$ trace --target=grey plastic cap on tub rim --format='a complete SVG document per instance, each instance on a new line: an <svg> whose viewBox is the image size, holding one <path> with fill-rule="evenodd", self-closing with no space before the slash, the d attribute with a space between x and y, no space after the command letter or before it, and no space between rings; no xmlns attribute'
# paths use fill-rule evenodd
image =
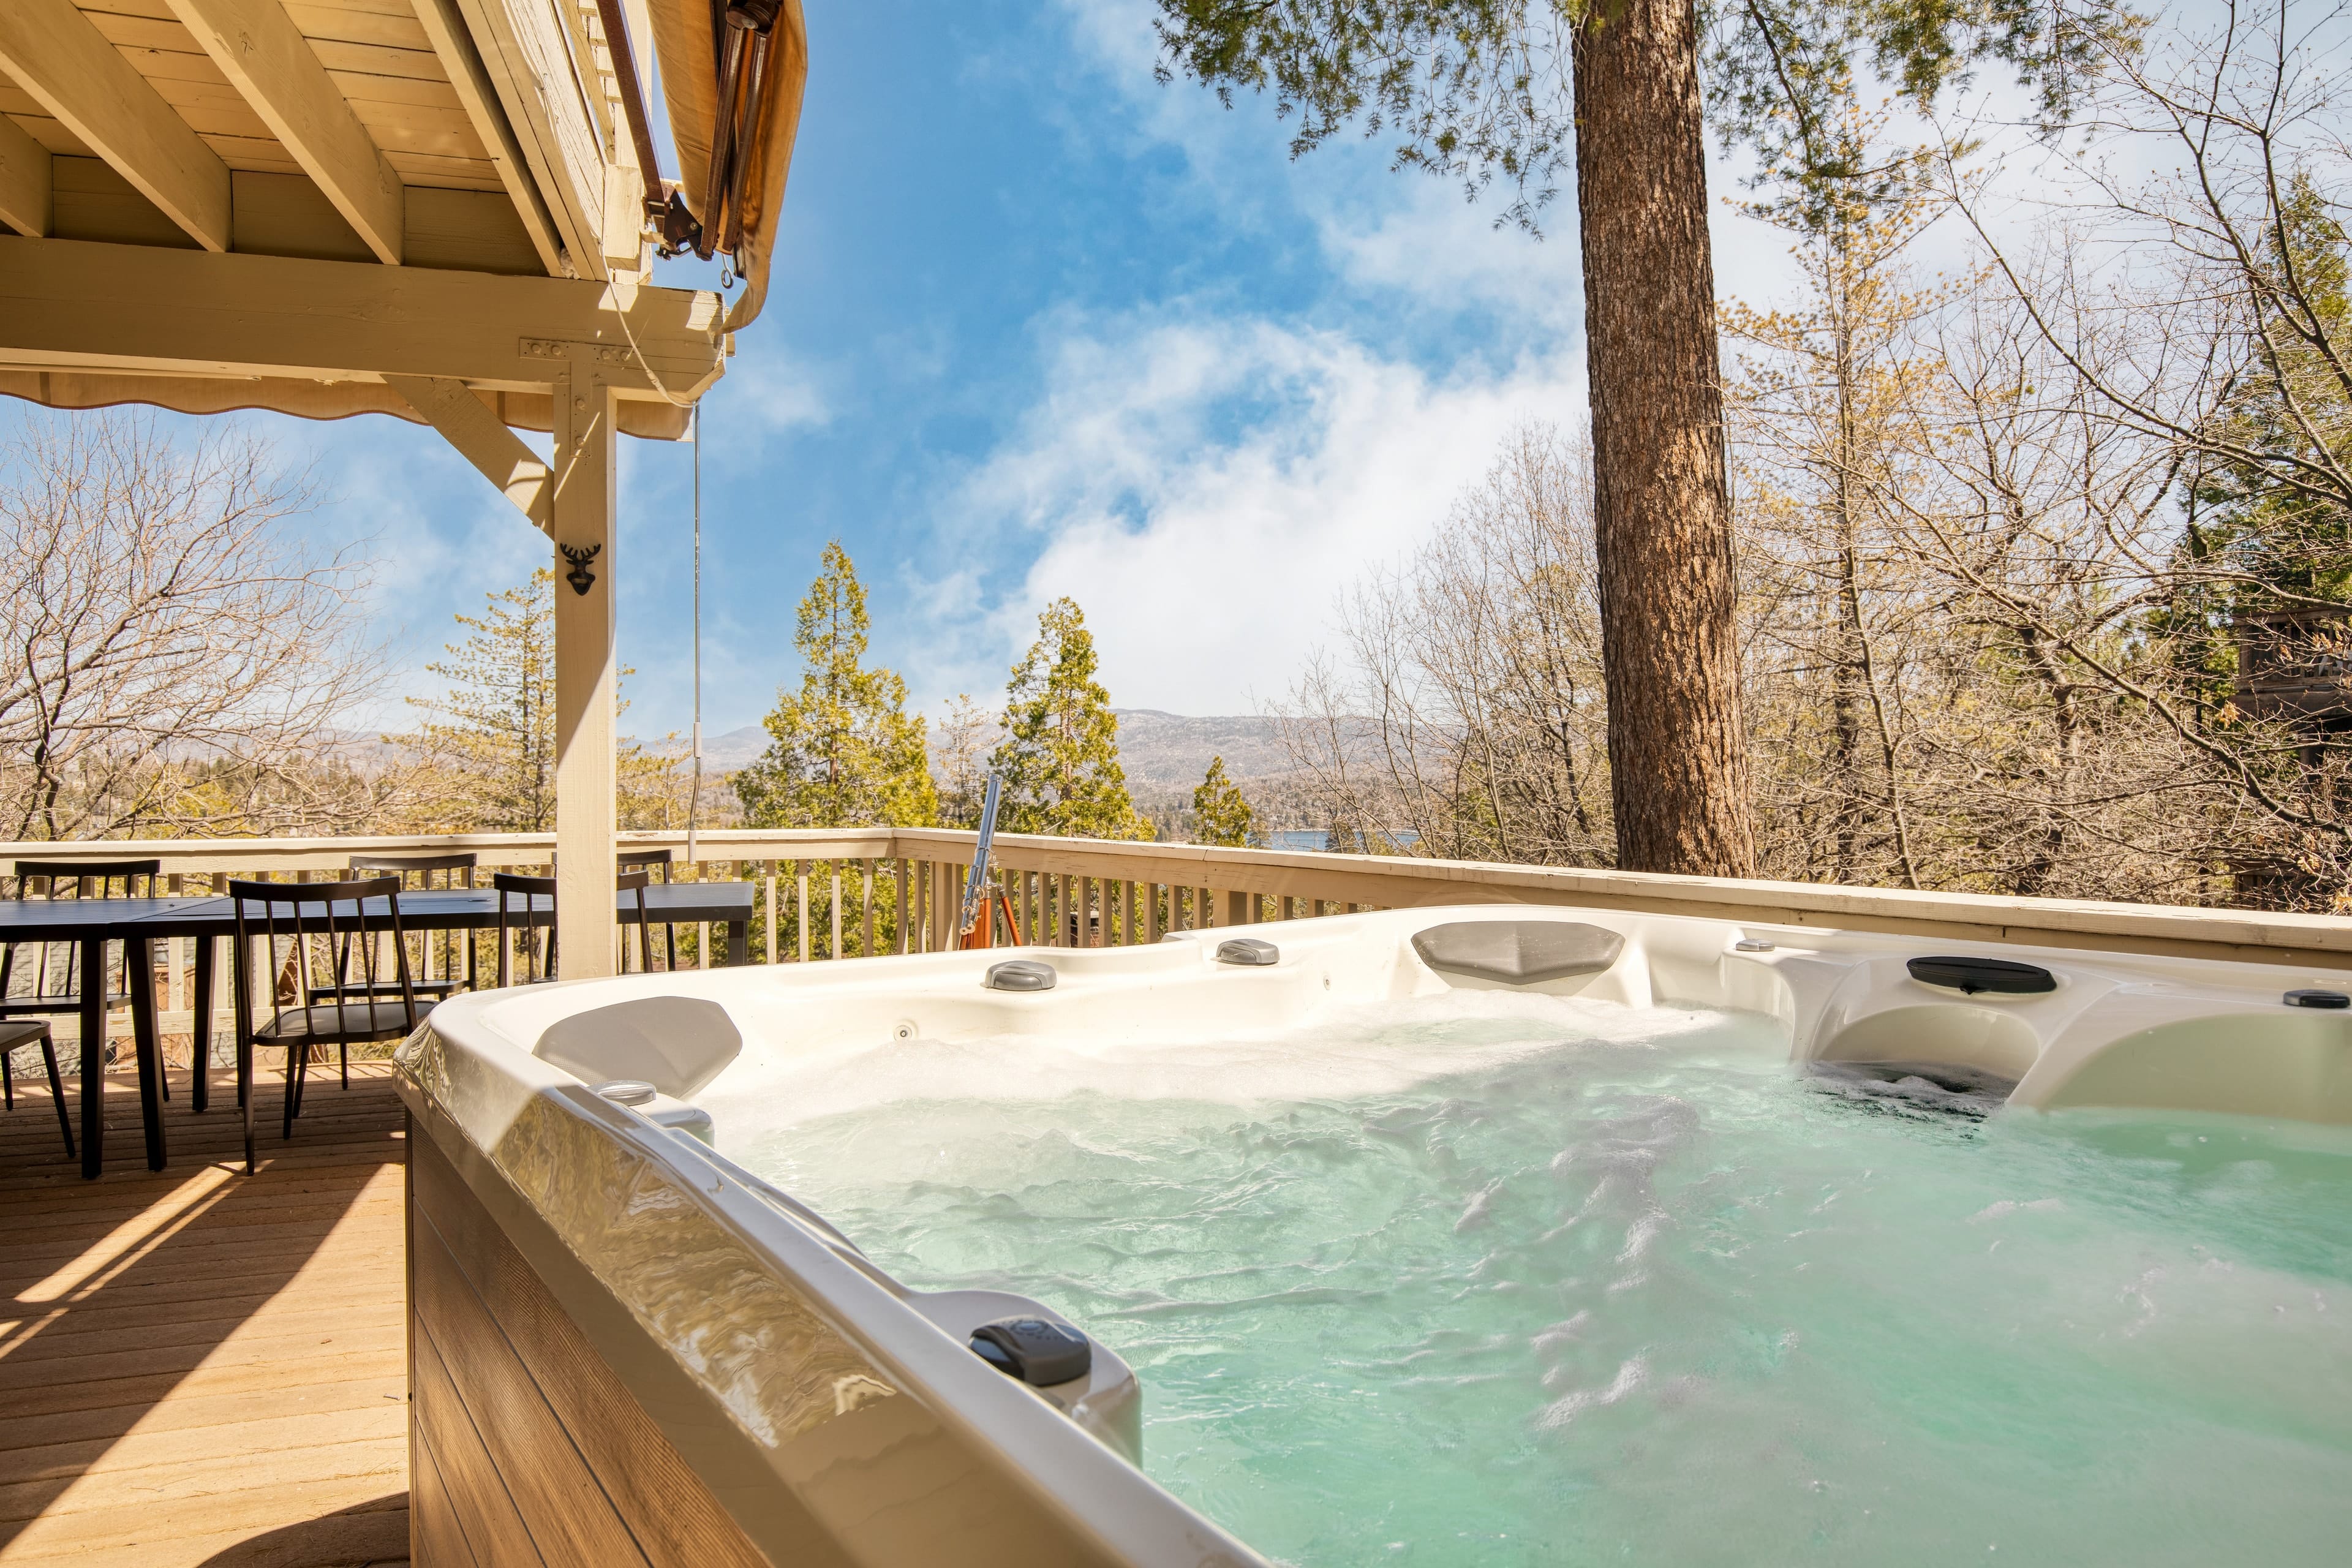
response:
<svg viewBox="0 0 2352 1568"><path fill-rule="evenodd" d="M984 983L988 988L1013 992L1040 992L1054 989L1057 982L1057 973L1051 965L1034 960L1009 960L992 965L986 972Z"/></svg>
<svg viewBox="0 0 2352 1568"><path fill-rule="evenodd" d="M613 1102L625 1106L644 1105L656 1098L657 1091L654 1083L639 1079L614 1079L592 1085L593 1092Z"/></svg>
<svg viewBox="0 0 2352 1568"><path fill-rule="evenodd" d="M1214 955L1218 963L1245 966L1270 966L1279 962L1279 950L1275 943L1262 939L1244 937L1225 940L1219 943Z"/></svg>

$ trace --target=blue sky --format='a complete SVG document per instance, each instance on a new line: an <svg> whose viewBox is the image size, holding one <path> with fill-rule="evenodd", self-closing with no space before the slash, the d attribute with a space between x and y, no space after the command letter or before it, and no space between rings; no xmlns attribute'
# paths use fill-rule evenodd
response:
<svg viewBox="0 0 2352 1568"><path fill-rule="evenodd" d="M755 721L795 668L790 620L826 540L842 538L872 592L875 657L899 668L925 708L961 689L993 697L1048 598L1074 595L1097 633L1114 702L1198 713L1246 711L1282 691L1328 626L1334 595L1363 570L1424 538L1516 419L1581 420L1584 387L1572 193L1562 193L1542 243L1503 229L1442 180L1389 172L1386 143L1339 142L1294 164L1269 104L1244 101L1229 113L1198 86L1155 84L1149 0L812 0L810 81L769 307L705 407L705 716L709 733ZM365 539L378 563L370 605L409 690L424 690L452 617L544 560L544 542L431 432L379 416L325 425L253 416L289 462L312 464L329 500L310 524L328 540ZM636 733L683 729L688 714L688 446L624 443L619 630ZM1780 288L1785 240L1725 211L1716 229L1720 284L1754 299ZM367 722L404 723L396 700Z"/></svg>

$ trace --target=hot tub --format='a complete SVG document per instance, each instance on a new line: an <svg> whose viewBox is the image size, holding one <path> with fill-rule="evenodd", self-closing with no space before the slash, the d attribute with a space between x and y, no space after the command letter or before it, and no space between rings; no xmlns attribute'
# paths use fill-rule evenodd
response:
<svg viewBox="0 0 2352 1568"><path fill-rule="evenodd" d="M503 1561L497 1542L532 1542L548 1561L1038 1563L1729 1562L2335 1561L2352 1515L2352 975L1584 911L1479 905L1181 933L1153 948L953 954L581 982L452 999L403 1052L411 1134L414 1511L419 1563Z"/></svg>

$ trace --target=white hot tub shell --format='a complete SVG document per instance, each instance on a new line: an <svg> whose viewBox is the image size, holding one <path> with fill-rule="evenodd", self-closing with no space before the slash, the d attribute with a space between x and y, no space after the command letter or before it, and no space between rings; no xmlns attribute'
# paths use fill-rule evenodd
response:
<svg viewBox="0 0 2352 1568"><path fill-rule="evenodd" d="M2013 1111L2111 1106L2352 1123L2352 973L2055 949L2025 949L1573 909L1484 905L1354 915L1246 928L1178 933L1157 946L1099 950L1028 949L635 976L467 994L442 1004L404 1050L402 1082L416 1138L411 1228L447 1240L467 1310L499 1319L500 1268L527 1268L658 1446L667 1446L752 1562L1202 1564L1260 1560L1138 1469L1140 1398L1132 1373L1100 1346L1085 1375L1035 1388L1000 1373L970 1348L974 1329L996 1320L1061 1321L1036 1303L992 1291L915 1292L887 1277L816 1213L729 1160L722 1108L732 1082L788 1083L795 1065L893 1039L1038 1036L1118 1044L1298 1027L1323 1010L1473 987L1530 990L1631 1005L1747 1010L1779 1021L1790 1059L2007 1086ZM475 1418L490 1464L528 1471L530 1434ZM472 1330L425 1279L426 1349ZM1047 966L1048 990L992 989L987 972L1011 960ZM565 1373L532 1372L560 1416ZM417 1561L434 1560L428 1509L419 1514ZM421 1385L418 1441L432 1447ZM618 1079L651 1087L600 1094Z"/></svg>

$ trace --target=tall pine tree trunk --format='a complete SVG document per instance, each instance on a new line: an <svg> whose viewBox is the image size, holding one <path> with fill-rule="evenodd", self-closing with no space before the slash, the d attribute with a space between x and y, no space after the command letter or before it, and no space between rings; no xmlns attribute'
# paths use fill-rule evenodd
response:
<svg viewBox="0 0 2352 1568"><path fill-rule="evenodd" d="M1725 472L1695 16L1690 0L1594 0L1574 46L1577 159L1592 418L1599 580L1619 865L1631 870L1751 876L1755 856L1744 735L1738 705L1732 549Z"/></svg>

